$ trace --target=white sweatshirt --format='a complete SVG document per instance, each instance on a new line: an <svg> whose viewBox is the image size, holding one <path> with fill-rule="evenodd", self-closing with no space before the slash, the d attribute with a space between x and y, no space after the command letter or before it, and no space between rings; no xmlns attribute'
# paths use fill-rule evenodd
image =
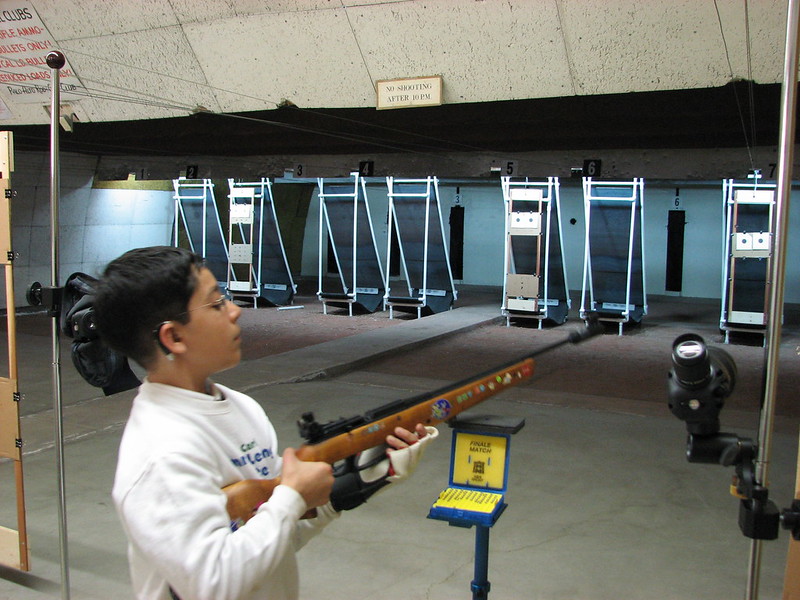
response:
<svg viewBox="0 0 800 600"><path fill-rule="evenodd" d="M281 473L281 463L274 429L261 407L250 397L217 384L224 399L147 381L141 384L122 438L112 496L129 541L128 554L135 597L142 600L170 600L169 586L183 600L292 600L298 597L298 574L295 552L338 515L329 505L319 509L317 519L299 520L307 508L299 493L281 484L246 524L232 532L222 488L241 479L273 478Z"/></svg>

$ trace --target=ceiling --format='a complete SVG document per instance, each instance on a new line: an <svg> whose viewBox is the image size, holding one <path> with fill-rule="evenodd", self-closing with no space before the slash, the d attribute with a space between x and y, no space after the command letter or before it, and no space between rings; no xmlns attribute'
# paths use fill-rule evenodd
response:
<svg viewBox="0 0 800 600"><path fill-rule="evenodd" d="M497 150L512 151L585 147L688 147L775 143L787 8L784 0L673 0L659 3L631 0L137 0L0 0L0 127L13 130L17 149L47 148L50 70L42 58L54 48L64 53L68 64L59 71L64 115L75 115L72 130L61 135L62 148L96 154L280 154ZM442 106L376 110L376 85L378 81L435 75L442 76Z"/></svg>

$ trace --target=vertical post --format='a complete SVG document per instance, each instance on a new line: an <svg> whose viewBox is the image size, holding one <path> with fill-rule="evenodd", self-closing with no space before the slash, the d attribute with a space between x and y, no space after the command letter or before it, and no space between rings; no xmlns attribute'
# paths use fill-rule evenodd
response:
<svg viewBox="0 0 800 600"><path fill-rule="evenodd" d="M639 222L639 246L641 254L640 258L642 267L642 290L643 314L647 314L647 296L646 273L646 245L644 242L645 231L644 226L645 222L644 211L644 205L645 201L644 192L644 187L645 183L643 178L638 178L638 186L640 203Z"/></svg>
<svg viewBox="0 0 800 600"><path fill-rule="evenodd" d="M625 307L620 316L624 317L624 322L628 322L630 318L631 294L633 259L634 253L637 222L637 213L638 179L635 179L632 187L633 197L631 204L630 233L629 238L626 279ZM619 324L619 335L623 334L623 320Z"/></svg>
<svg viewBox="0 0 800 600"><path fill-rule="evenodd" d="M322 301L323 285L323 225L324 227L323 219L325 218L324 207L324 179L320 178L318 180L319 225L318 232L318 288L317 293L318 299ZM326 312L326 305L323 300L323 311Z"/></svg>
<svg viewBox="0 0 800 600"><path fill-rule="evenodd" d="M509 222L513 206L513 201L510 194L510 177L506 176L501 176L501 185L503 192L504 205L505 209L504 222L504 249L503 282L501 309L501 314L506 315L506 326L510 327L510 317L507 311L508 305L508 277L510 268L511 246L511 241L509 233Z"/></svg>
<svg viewBox="0 0 800 600"><path fill-rule="evenodd" d="M175 192L174 199L174 213L173 236L172 242L175 247L179 247L178 236L179 231L178 226L179 217L181 219L180 196L180 184L175 182L174 183L174 188Z"/></svg>
<svg viewBox="0 0 800 600"><path fill-rule="evenodd" d="M769 316L765 338L765 377L758 437L758 452L755 465L755 478L757 483L767 487L777 384L777 377L783 309L786 254L793 161L798 61L798 30L800 18L800 0L789 0L788 5L781 107L780 143L773 234L773 257L770 274L772 283L769 300ZM750 600L758 597L759 576L762 540L752 540L750 552L746 599Z"/></svg>
<svg viewBox="0 0 800 600"><path fill-rule="evenodd" d="M425 199L425 213L424 232L423 255L423 265L422 296L422 306L427 305L428 281L428 269L429 265L428 260L430 239L429 235L430 225L430 175L427 179L427 183ZM417 310L419 319L421 316L421 305Z"/></svg>
<svg viewBox="0 0 800 600"><path fill-rule="evenodd" d="M68 600L70 595L67 541L66 506L65 495L63 445L63 416L61 392L59 324L58 314L60 302L54 308L52 322L52 381L54 398L55 448L57 467L59 534L61 565L61 583L62 599ZM51 140L50 152L51 156L50 166L51 182L50 204L51 220L51 284L54 290L58 288L59 282L59 225L58 204L60 189L59 148L60 104L60 69L67 63L64 55L58 51L52 51L46 56L46 61L51 70L51 122L50 126Z"/></svg>
<svg viewBox="0 0 800 600"><path fill-rule="evenodd" d="M354 301L357 295L357 287L358 283L357 276L357 259L358 237L358 212L359 190L359 172L350 173L354 179L353 219L352 237L353 245L351 254L352 268L352 278L350 292ZM352 302L349 302L349 315L352 316Z"/></svg>
<svg viewBox="0 0 800 600"><path fill-rule="evenodd" d="M590 251L590 238L589 234L591 210L590 208L591 178L583 178L582 181L584 200L585 235L584 242L584 250L583 271L581 297L580 318L587 319L587 313L594 310L593 303L593 292L590 263L591 256ZM587 280L589 289L589 308L587 312L586 302Z"/></svg>
<svg viewBox="0 0 800 600"><path fill-rule="evenodd" d="M383 307L386 308L389 300L391 289L391 262L392 258L393 222L393 177L387 176L386 180L388 192L387 231L386 271L385 276L386 281ZM389 303L389 318L393 319L393 306Z"/></svg>
<svg viewBox="0 0 800 600"><path fill-rule="evenodd" d="M475 558L474 567L474 578L471 584L472 600L485 600L488 596L491 586L488 580L488 568L490 528L487 526L476 524Z"/></svg>

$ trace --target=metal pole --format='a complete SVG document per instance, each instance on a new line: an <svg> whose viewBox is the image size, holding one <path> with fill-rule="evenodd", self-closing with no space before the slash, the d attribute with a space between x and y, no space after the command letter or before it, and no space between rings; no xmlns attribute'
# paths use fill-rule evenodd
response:
<svg viewBox="0 0 800 600"><path fill-rule="evenodd" d="M471 584L472 600L484 600L488 598L491 585L488 579L488 554L489 546L490 528L487 526L476 524L475 554L474 571L474 578Z"/></svg>
<svg viewBox="0 0 800 600"><path fill-rule="evenodd" d="M800 3L796 0L788 0L785 52L781 106L780 147L778 165L778 177L776 189L776 207L773 231L773 256L770 269L771 283L769 301L769 317L765 338L765 379L758 437L758 452L755 465L755 478L757 483L767 486L773 427L783 309L786 254L793 161L798 61L798 22L800 18ZM761 556L761 540L753 540L751 544L746 599L757 599Z"/></svg>
<svg viewBox="0 0 800 600"><path fill-rule="evenodd" d="M59 319L56 311L60 311L60 299L54 308L52 323L52 376L55 431L55 449L57 468L59 534L61 565L61 592L63 600L69 600L70 595L68 559L64 466L63 447L63 416L61 392ZM66 63L64 55L58 51L52 51L46 56L46 61L51 70L51 137L50 160L51 180L50 206L51 220L51 285L54 291L59 288L59 235L58 204L60 189L59 150L60 92L60 70Z"/></svg>

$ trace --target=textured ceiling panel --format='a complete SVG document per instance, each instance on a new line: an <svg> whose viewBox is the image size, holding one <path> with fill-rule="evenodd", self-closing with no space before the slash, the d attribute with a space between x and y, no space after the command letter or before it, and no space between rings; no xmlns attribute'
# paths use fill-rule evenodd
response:
<svg viewBox="0 0 800 600"><path fill-rule="evenodd" d="M730 78L713 4L691 0L680 2L641 2L634 0L595 0L591 2L571 3L563 1L562 6L571 67L575 76L576 94L622 93L636 91L650 91L724 85Z"/></svg>
<svg viewBox="0 0 800 600"><path fill-rule="evenodd" d="M213 111L240 112L273 108L285 99L305 108L374 107L376 80L442 74L445 103L473 102L715 87L737 78L749 78L762 84L780 80L785 8L783 0L740 0L645 2L637 0L402 0L377 2L365 0L93 0L29 0L93 97L78 111L91 120L120 120L182 116L187 107L203 106ZM12 116L8 123L42 122L41 110L15 106L12 98L0 93ZM113 91L134 97L129 104L108 98Z"/></svg>
<svg viewBox="0 0 800 600"><path fill-rule="evenodd" d="M213 23L186 26L186 33L210 85L217 90L224 111L259 110L276 107L284 98L303 107L324 105L322 100L337 106L369 105L374 102L374 93L366 71L357 56L358 52L344 10L315 12L313 20L308 18L308 13L291 12L221 20Z"/></svg>
<svg viewBox="0 0 800 600"><path fill-rule="evenodd" d="M61 43L76 39L113 35L174 25L178 23L168 0L35 0L32 4L54 38Z"/></svg>
<svg viewBox="0 0 800 600"><path fill-rule="evenodd" d="M83 111L91 121L104 121L167 117L190 114L191 110L198 105L214 110L219 110L213 94L206 84L204 72L199 67L181 28L173 26L116 35L70 41L67 55L95 103Z"/></svg>
<svg viewBox="0 0 800 600"><path fill-rule="evenodd" d="M403 3L387 8L383 6L365 6L347 11L371 77L376 80L418 76L443 75L445 102L472 102L572 95L572 89L564 45L561 38L555 3L521 2L480 2L469 4L444 0L437 3Z"/></svg>
<svg viewBox="0 0 800 600"><path fill-rule="evenodd" d="M748 14L749 44L745 43L746 38L744 32L739 36L734 35L727 38L727 45L730 51L738 53L744 65L737 69L736 76L753 80L759 83L768 83L781 82L783 73L787 20L787 2L782 0L760 0L753 6L751 2ZM739 26L743 28L745 21L744 12L740 7L739 18ZM752 76L748 71L746 64L748 46L752 71ZM728 6L727 2L722 6Z"/></svg>
<svg viewBox="0 0 800 600"><path fill-rule="evenodd" d="M271 13L307 12L337 9L352 3L347 1L335 0L221 0L209 2L199 2L195 0L171 0L170 4L182 23L201 23L219 19L241 16L253 16ZM366 0L373 3L375 0Z"/></svg>

